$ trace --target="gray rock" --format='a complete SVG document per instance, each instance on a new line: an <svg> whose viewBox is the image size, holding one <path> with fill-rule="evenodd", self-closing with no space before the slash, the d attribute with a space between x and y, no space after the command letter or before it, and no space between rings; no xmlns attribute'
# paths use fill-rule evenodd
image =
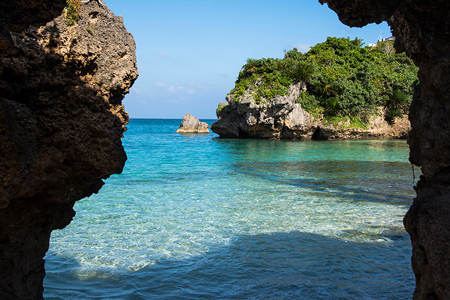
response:
<svg viewBox="0 0 450 300"><path fill-rule="evenodd" d="M349 120L334 124L324 121L322 115L316 118L303 109L296 101L302 92L306 91L306 85L302 82L289 87L289 93L285 96L277 96L272 99L262 98L257 104L254 98L254 87L250 87L237 100L234 95L228 95L226 99L228 104L220 103L217 111L218 121L211 125L211 130L222 137L231 138L289 139L300 140L319 139L323 140L336 139L383 139L406 138L411 126L406 117L399 118L388 124L383 115L382 107L379 115L374 116L370 119L366 129L353 127Z"/></svg>
<svg viewBox="0 0 450 300"><path fill-rule="evenodd" d="M258 105L254 99L254 92L252 88L248 89L240 99L236 102L233 96L227 96L228 106L221 105L218 111L218 121L211 125L211 130L222 137L235 138L253 138L276 139L310 139L316 129L317 125L314 119L310 114L303 110L296 100L306 88L305 83L300 83L290 86L288 95L284 96L278 96L273 99L268 99L262 98Z"/></svg>
<svg viewBox="0 0 450 300"><path fill-rule="evenodd" d="M181 123L179 129L175 132L178 133L210 133L210 132L208 128L208 124L205 122L200 122L199 119L195 117L188 113L186 113Z"/></svg>

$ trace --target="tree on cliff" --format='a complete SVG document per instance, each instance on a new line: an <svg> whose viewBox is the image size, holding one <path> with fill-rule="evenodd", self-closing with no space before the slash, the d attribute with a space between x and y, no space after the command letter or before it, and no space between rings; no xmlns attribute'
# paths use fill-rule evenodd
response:
<svg viewBox="0 0 450 300"><path fill-rule="evenodd" d="M283 59L264 58L259 60L249 59L239 73L235 87L230 93L235 101L239 101L247 88L252 87L255 93L254 100L258 105L263 101L274 101L276 97L286 95L290 85L302 81L307 84L307 92L302 93L298 100L304 109L312 113L328 116L354 116L364 121L377 112L379 107L382 107L387 118L391 118L405 114L412 98L414 83L417 79L417 73L418 69L405 54L396 54L389 41L373 48L363 46L362 40L358 39L339 38L329 37L325 42L317 44L304 54L295 49L286 52Z"/></svg>

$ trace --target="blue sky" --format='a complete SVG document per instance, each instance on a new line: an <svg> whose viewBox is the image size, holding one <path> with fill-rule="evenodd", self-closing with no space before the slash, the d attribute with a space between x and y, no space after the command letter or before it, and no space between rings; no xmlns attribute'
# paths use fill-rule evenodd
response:
<svg viewBox="0 0 450 300"><path fill-rule="evenodd" d="M325 5L321 5L317 0L229 0L225 1L189 0L104 0L108 7L117 15L122 15L128 31L133 34L137 45L137 57L140 76L123 102L131 118L173 118L180 119L188 112L201 119L216 119L215 111L219 102L225 102L225 96L233 87L239 71L248 58L261 58L265 57L282 58L285 51L296 47L303 52L308 50L309 46L325 41L328 36L340 37L361 38L367 44L375 42L382 32L383 38L390 36L390 29L386 23L369 25L363 28L351 28L340 23L336 14Z"/></svg>

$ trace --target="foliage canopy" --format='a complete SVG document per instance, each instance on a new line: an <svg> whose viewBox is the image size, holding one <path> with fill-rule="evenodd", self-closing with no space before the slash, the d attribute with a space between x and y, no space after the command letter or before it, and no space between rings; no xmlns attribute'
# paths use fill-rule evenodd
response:
<svg viewBox="0 0 450 300"><path fill-rule="evenodd" d="M240 71L233 90L229 91L235 101L240 101L245 91L251 87L255 93L254 98L257 104L264 98L273 101L276 96L282 96L287 94L289 86L300 81L306 82L307 92L302 93L297 102L301 104L303 108L311 113L319 113L329 117L350 116L365 120L377 112L377 107L383 107L388 118L402 115L407 112L412 97L418 69L404 53L399 54L395 52L392 41L379 42L375 47L363 46L362 39L355 39L328 37L326 41L311 47L307 53L301 53L296 48L286 52L283 59L264 58L260 59L249 59Z"/></svg>

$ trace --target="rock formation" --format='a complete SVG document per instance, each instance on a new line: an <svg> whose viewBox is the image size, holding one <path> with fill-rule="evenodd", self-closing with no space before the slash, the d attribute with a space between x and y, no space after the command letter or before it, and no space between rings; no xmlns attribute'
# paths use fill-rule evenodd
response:
<svg viewBox="0 0 450 300"><path fill-rule="evenodd" d="M137 77L134 39L125 29L121 17L117 17L98 1L90 1L83 5L80 12L81 19L74 26L68 26L66 18L61 15L65 1L39 0L11 0L0 5L0 49L1 53L0 80L0 299L42 299L43 279L45 274L43 257L48 249L51 230L68 226L74 215L73 206L76 201L97 192L111 174L121 172L126 159L121 140L128 118L121 101Z"/></svg>
<svg viewBox="0 0 450 300"><path fill-rule="evenodd" d="M205 122L200 122L199 119L195 117L188 113L186 113L181 123L179 129L175 132L178 133L210 133L210 132L208 128L208 124Z"/></svg>
<svg viewBox="0 0 450 300"><path fill-rule="evenodd" d="M37 27L43 25L53 19L60 15L62 10L67 3L63 0L47 0L43 1L37 0L8 0L0 2L0 60L12 50L12 42L10 34L10 31L19 32L31 26Z"/></svg>
<svg viewBox="0 0 450 300"><path fill-rule="evenodd" d="M290 86L288 96L279 96L272 100L262 99L258 105L254 99L254 94L251 88L246 90L243 96L237 102L232 95L227 95L227 103L220 103L217 111L218 121L211 125L211 130L222 137L231 138L289 139L302 140L315 139L319 140L340 139L383 139L406 138L410 128L409 121L405 118L397 118L390 124L384 120L383 115L372 117L365 128L352 126L349 119L336 124L329 123L321 117L315 118L303 109L296 101L300 94L306 90L306 84L300 83Z"/></svg>
<svg viewBox="0 0 450 300"><path fill-rule="evenodd" d="M278 96L275 100L262 99L258 104L254 99L254 94L252 88L247 89L242 97L238 99L236 95L227 95L227 105L219 105L220 109L217 114L219 120L211 125L211 130L222 137L231 138L255 138L278 139L290 138L295 139L310 139L316 127L316 122L314 122L314 118L301 108L295 101L306 87L303 83L290 86L288 95L284 96Z"/></svg>
<svg viewBox="0 0 450 300"><path fill-rule="evenodd" d="M420 68L418 76L421 82L416 88L409 115L412 128L408 140L410 147L410 162L422 168L422 175L415 189L417 194L413 204L403 221L412 241L412 265L416 278L416 287L413 299L450 299L450 128L450 15L450 2L437 0L424 1L420 0L373 1L365 0L320 0L338 13L341 22L351 26L363 26L372 22L388 21L396 38L395 45L397 51L405 51Z"/></svg>

